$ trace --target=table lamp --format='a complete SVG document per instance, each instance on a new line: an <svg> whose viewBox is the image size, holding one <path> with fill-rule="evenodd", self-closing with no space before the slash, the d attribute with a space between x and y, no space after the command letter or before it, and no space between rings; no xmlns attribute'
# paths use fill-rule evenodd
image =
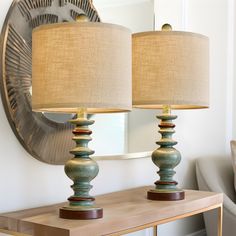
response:
<svg viewBox="0 0 236 236"><path fill-rule="evenodd" d="M158 31L138 33L133 35L133 107L147 109L162 109L162 114L156 117L161 120L159 125L161 138L157 143L160 147L152 153L152 160L159 169L158 173L161 178L155 184L155 188L148 191L147 198L151 200L180 200L184 199L185 195L183 190L178 188L177 183L173 178L175 173L174 168L180 163L181 157L180 152L173 147L177 142L172 139L175 126L172 121L178 117L171 114L171 109L192 109L207 108L209 101L208 93L209 89L208 79L209 75L209 45L208 38L202 35L193 33L185 32L172 31L170 25L165 24L162 31Z"/></svg>
<svg viewBox="0 0 236 236"><path fill-rule="evenodd" d="M60 209L60 217L68 219L92 219L101 218L103 214L103 209L95 204L95 198L90 196L89 192L92 187L89 183L97 176L99 169L97 163L89 157L95 152L88 148L88 144L91 140L91 130L87 127L95 122L88 119L86 114L103 113L126 112L132 109L131 66L131 32L127 29L121 26L110 24L86 22L74 22L72 23L65 23L51 24L38 27L33 31L32 60L32 107L34 111L41 112L70 113L76 113L78 118L69 121L77 127L73 131L76 148L69 152L75 156L65 164L65 174L75 183L71 186L75 194L68 199L69 203L68 205Z"/></svg>

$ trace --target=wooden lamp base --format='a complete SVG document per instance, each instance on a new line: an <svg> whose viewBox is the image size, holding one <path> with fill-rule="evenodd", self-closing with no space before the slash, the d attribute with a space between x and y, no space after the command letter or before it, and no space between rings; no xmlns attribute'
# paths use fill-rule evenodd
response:
<svg viewBox="0 0 236 236"><path fill-rule="evenodd" d="M147 199L151 200L162 201L174 201L183 200L185 197L185 192L182 190L176 191L170 192L172 191L167 192L169 191L163 192L165 191L160 191L153 189L154 190L149 190L147 193Z"/></svg>
<svg viewBox="0 0 236 236"><path fill-rule="evenodd" d="M60 209L60 215L59 213L60 218L67 219L81 220L98 219L103 217L103 210L102 208L98 208L94 207L95 208L82 209L80 206L80 209L76 209L76 207L64 207Z"/></svg>

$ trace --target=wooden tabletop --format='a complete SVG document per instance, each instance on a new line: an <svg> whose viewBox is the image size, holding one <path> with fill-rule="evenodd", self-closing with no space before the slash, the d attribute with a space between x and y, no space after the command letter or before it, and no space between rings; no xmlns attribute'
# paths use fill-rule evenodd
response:
<svg viewBox="0 0 236 236"><path fill-rule="evenodd" d="M121 233L132 231L131 229L144 227L149 225L163 223L175 219L184 217L218 207L223 201L223 194L217 193L190 190L186 190L186 196L185 200L177 201L155 201L147 200L146 193L151 187L140 187L138 188L102 195L96 198L97 205L104 208L104 216L102 219L92 220L67 220L58 218L58 208L65 204L59 204L51 206L26 210L10 213L0 215L0 227L15 231L41 236L50 236L54 235L61 236L80 236L84 235L88 236L105 235L120 235Z"/></svg>

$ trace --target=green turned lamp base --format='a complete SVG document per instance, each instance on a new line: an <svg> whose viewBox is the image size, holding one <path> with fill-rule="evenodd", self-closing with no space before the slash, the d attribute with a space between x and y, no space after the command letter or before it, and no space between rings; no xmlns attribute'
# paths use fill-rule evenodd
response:
<svg viewBox="0 0 236 236"><path fill-rule="evenodd" d="M76 119L69 121L76 126L72 133L76 136L72 138L76 143L76 147L69 152L75 156L71 159L65 164L65 174L75 183L71 186L74 192L74 195L68 198L69 204L61 208L59 214L60 218L67 219L81 220L98 219L103 217L103 209L95 205L95 197L90 196L89 192L93 186L89 184L97 175L99 171L98 163L89 157L95 152L88 147L88 143L92 140L90 136L93 132L87 127L95 122L88 119L87 116L86 109L81 108Z"/></svg>
<svg viewBox="0 0 236 236"><path fill-rule="evenodd" d="M60 218L67 219L81 220L98 219L103 217L103 209L98 207L82 207L70 206L66 206L61 208L60 209Z"/></svg>
<svg viewBox="0 0 236 236"><path fill-rule="evenodd" d="M147 192L147 197L149 200L164 201L174 201L183 200L185 197L185 193L184 191L180 189L176 190L164 190L152 189Z"/></svg>

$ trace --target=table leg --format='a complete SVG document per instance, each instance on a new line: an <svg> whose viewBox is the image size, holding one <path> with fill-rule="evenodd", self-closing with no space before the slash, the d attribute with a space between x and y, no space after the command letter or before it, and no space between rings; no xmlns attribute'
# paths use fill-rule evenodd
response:
<svg viewBox="0 0 236 236"><path fill-rule="evenodd" d="M157 233L157 226L154 226L153 229L153 236L158 236Z"/></svg>
<svg viewBox="0 0 236 236"><path fill-rule="evenodd" d="M222 230L223 216L223 208L222 203L221 205L218 209L218 236L222 236Z"/></svg>

